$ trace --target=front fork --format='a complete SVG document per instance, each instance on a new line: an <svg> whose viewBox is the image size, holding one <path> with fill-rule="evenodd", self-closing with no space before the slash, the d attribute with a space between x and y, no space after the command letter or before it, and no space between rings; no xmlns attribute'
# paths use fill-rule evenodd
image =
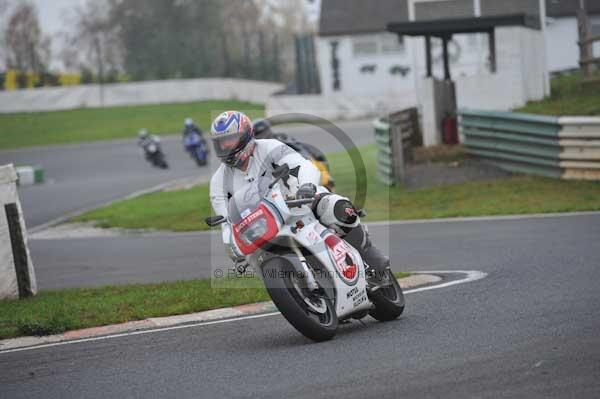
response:
<svg viewBox="0 0 600 399"><path fill-rule="evenodd" d="M290 247L297 256L300 262L303 274L304 274L307 287L311 292L315 292L319 290L319 286L311 269L308 265L308 263L306 259L298 247L296 241L292 239L290 241Z"/></svg>

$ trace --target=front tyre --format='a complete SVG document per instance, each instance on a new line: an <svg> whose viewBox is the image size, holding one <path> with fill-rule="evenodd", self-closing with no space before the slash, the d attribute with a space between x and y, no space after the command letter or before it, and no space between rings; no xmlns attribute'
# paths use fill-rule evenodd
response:
<svg viewBox="0 0 600 399"><path fill-rule="evenodd" d="M301 288L302 282L294 268L285 258L275 257L266 261L262 266L263 279L268 292L274 303L288 322L302 334L311 340L319 342L332 339L336 332L338 324L338 318L331 300L325 297L311 297L306 289Z"/></svg>
<svg viewBox="0 0 600 399"><path fill-rule="evenodd" d="M203 166L207 165L207 159L205 154L199 152L197 153L196 154L195 159L198 166Z"/></svg>
<svg viewBox="0 0 600 399"><path fill-rule="evenodd" d="M379 321L390 321L396 319L403 313L405 305L405 301L403 292L396 278L388 268L389 277L392 283L388 286L382 287L370 295L370 298L375 307L368 313L374 318Z"/></svg>

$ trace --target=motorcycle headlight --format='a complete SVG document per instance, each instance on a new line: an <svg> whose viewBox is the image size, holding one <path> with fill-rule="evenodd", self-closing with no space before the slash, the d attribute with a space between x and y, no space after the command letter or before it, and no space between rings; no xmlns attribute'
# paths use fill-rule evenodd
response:
<svg viewBox="0 0 600 399"><path fill-rule="evenodd" d="M266 234L268 228L267 224L267 220L264 218L259 218L249 226L240 234L240 238L243 240L246 245L251 245Z"/></svg>

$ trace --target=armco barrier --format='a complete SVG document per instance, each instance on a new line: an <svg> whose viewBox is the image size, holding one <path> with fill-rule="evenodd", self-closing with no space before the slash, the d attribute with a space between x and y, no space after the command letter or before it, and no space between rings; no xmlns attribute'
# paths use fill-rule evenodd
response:
<svg viewBox="0 0 600 399"><path fill-rule="evenodd" d="M459 111L461 131L467 151L472 154L509 171L559 178L575 179L600 180L600 118L576 117L553 117L518 113L469 110Z"/></svg>
<svg viewBox="0 0 600 399"><path fill-rule="evenodd" d="M560 117L559 122L562 128L559 134L561 149L561 165L564 170L563 178L570 179L600 180L600 117Z"/></svg>
<svg viewBox="0 0 600 399"><path fill-rule="evenodd" d="M376 160L377 174L378 179L385 184L390 185L394 184L393 162L390 135L390 126L387 121L380 119L376 119L373 123L374 130L377 149L377 156Z"/></svg>
<svg viewBox="0 0 600 399"><path fill-rule="evenodd" d="M404 177L405 163L411 159L412 155L412 147L417 144L420 144L421 138L420 134L418 112L416 108L408 108L391 114L387 120L377 119L373 123L377 148L377 178L386 185L402 184Z"/></svg>

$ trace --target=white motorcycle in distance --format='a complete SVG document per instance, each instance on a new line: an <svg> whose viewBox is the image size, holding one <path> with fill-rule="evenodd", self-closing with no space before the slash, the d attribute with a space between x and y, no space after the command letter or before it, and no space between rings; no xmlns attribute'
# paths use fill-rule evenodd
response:
<svg viewBox="0 0 600 399"><path fill-rule="evenodd" d="M365 273L369 268L357 250L316 219L310 206L315 199L287 199L283 196L279 180L287 181L290 171L286 164L273 171L274 180L260 178L234 194L229 203L229 220L220 215L206 218L208 226L216 226L227 221L231 224L233 243L228 243L236 253L243 255L250 266L261 275L267 290L278 310L300 333L315 341L329 340L335 335L339 322L350 318L361 319L369 314L377 320L386 321L395 319L402 314L405 304L403 292L394 275L388 271L390 283L371 292L368 288Z"/></svg>

